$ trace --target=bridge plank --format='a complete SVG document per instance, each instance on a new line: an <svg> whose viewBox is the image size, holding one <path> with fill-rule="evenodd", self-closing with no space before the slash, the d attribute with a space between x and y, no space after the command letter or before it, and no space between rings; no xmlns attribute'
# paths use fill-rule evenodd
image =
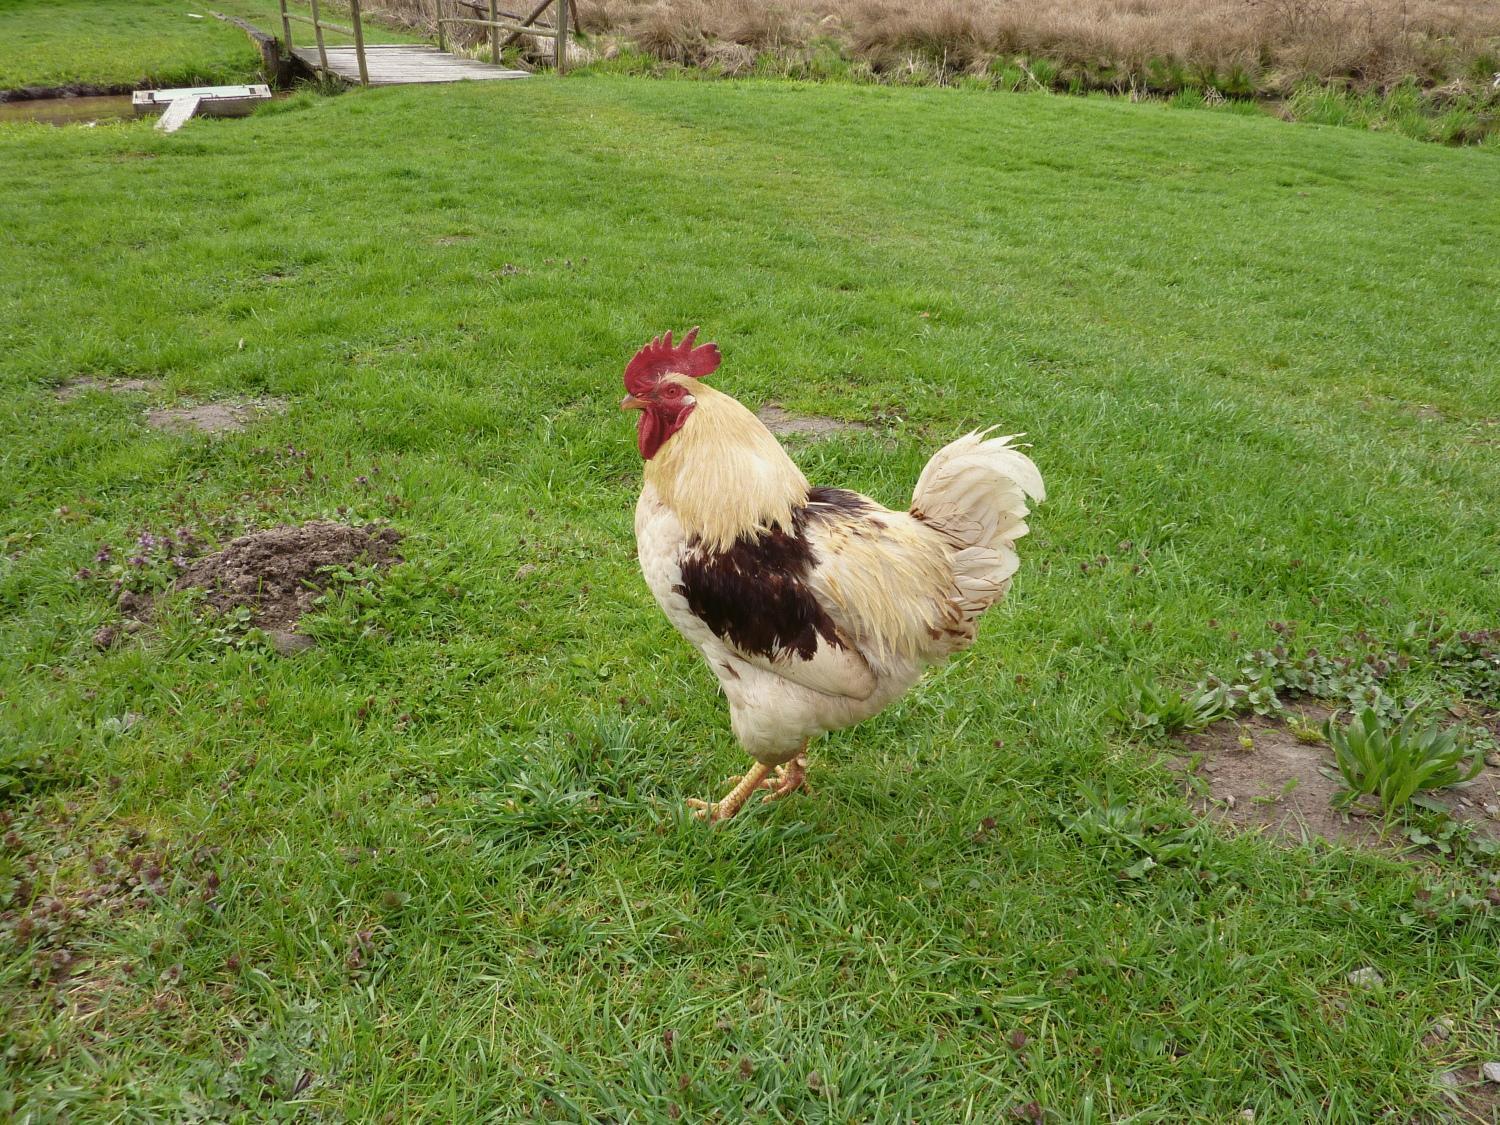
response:
<svg viewBox="0 0 1500 1125"><path fill-rule="evenodd" d="M369 81L372 86L411 84L442 83L465 80L503 80L527 77L527 72L448 54L428 45L393 45L366 45L366 59ZM358 82L358 56L352 47L326 47L328 69L347 81ZM297 48L294 52L301 61L315 68L321 65L316 48Z"/></svg>

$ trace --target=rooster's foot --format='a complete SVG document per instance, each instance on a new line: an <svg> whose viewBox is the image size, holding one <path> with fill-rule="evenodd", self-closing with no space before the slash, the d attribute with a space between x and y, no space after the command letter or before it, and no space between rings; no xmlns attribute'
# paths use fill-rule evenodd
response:
<svg viewBox="0 0 1500 1125"><path fill-rule="evenodd" d="M768 802L777 800L798 791L811 792L806 780L807 758L805 754L800 754L786 764L777 767L773 775L761 781L759 786L769 791L763 800Z"/></svg>
<svg viewBox="0 0 1500 1125"><path fill-rule="evenodd" d="M687 799L686 804L693 809L696 818L714 822L731 818L738 813L751 793L758 789L773 767L757 762L723 799L715 804L692 798Z"/></svg>

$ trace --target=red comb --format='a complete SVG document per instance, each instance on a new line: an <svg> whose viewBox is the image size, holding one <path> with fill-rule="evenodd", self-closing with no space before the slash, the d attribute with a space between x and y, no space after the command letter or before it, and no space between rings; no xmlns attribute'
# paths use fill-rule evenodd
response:
<svg viewBox="0 0 1500 1125"><path fill-rule="evenodd" d="M699 329L695 327L685 334L681 342L674 346L671 331L654 339L639 350L626 367L624 374L625 387L630 394L642 394L650 391L663 376L674 373L699 378L706 377L719 367L721 359L717 344L711 343L693 347Z"/></svg>

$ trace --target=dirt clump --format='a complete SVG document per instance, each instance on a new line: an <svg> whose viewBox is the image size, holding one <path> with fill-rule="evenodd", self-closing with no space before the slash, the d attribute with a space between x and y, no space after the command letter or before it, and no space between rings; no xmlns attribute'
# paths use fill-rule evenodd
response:
<svg viewBox="0 0 1500 1125"><path fill-rule="evenodd" d="M286 407L284 400L269 398L242 400L230 400L152 409L147 412L146 421L152 428L178 433L201 432L211 434L240 431L263 415L281 413Z"/></svg>
<svg viewBox="0 0 1500 1125"><path fill-rule="evenodd" d="M770 403L762 407L755 415L771 433L781 435L799 435L819 438L842 431L863 431L871 428L863 422L841 420L823 416L805 416L791 414L778 404Z"/></svg>
<svg viewBox="0 0 1500 1125"><path fill-rule="evenodd" d="M252 611L252 624L266 630L291 630L330 583L330 571L363 562L382 568L402 560L396 548L403 536L393 529L371 525L361 527L318 520L300 525L284 525L248 534L231 541L222 551L192 563L175 582L176 589L204 589L207 602L222 614L246 606Z"/></svg>
<svg viewBox="0 0 1500 1125"><path fill-rule="evenodd" d="M1197 811L1243 829L1260 830L1298 844L1319 837L1329 841L1376 846L1390 841L1380 817L1339 810L1332 802L1343 787L1330 749L1324 741L1298 738L1297 730L1318 729L1331 712L1324 708L1307 705L1296 712L1297 728L1277 719L1257 716L1220 722L1182 739L1191 755L1177 764L1190 774ZM1476 831L1500 839L1500 769L1487 765L1471 783L1424 793L1445 805L1455 818L1471 823Z"/></svg>

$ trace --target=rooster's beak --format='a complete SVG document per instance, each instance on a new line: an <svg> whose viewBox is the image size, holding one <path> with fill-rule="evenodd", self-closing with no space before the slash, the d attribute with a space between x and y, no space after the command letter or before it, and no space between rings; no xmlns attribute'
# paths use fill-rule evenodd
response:
<svg viewBox="0 0 1500 1125"><path fill-rule="evenodd" d="M632 410L643 410L647 408L648 404L646 400L637 397L633 395L627 395L622 400L620 404L620 409L625 411Z"/></svg>

